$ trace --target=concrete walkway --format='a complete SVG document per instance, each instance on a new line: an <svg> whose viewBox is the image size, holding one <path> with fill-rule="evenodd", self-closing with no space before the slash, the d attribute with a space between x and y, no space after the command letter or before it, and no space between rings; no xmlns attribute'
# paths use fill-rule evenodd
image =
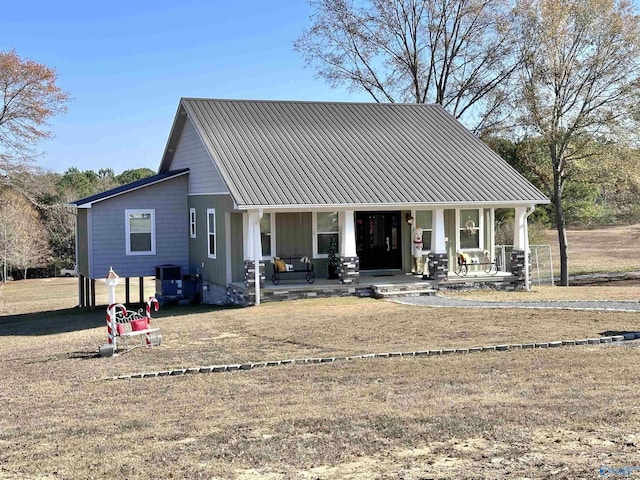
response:
<svg viewBox="0 0 640 480"><path fill-rule="evenodd" d="M640 312L640 302L636 301L520 301L486 301L471 299L433 295L429 296L412 296L400 297L389 300L399 303L411 305L431 307L464 308L514 308L537 309L561 309L636 312Z"/></svg>

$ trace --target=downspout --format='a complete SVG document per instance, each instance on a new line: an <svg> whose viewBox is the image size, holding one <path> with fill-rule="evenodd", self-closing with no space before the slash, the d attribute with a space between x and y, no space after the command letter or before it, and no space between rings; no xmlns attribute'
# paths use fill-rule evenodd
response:
<svg viewBox="0 0 640 480"><path fill-rule="evenodd" d="M525 270L525 290L530 292L530 270L529 261L530 249L529 244L528 221L528 217L533 214L536 208L535 204L530 207L527 207L525 217L526 232L525 239L525 260L524 264Z"/></svg>
<svg viewBox="0 0 640 480"><path fill-rule="evenodd" d="M263 209L259 209L257 215L256 224L251 228L254 228L254 264L255 298L255 305L260 306L260 274L259 265L262 258L262 248L260 232L260 226L263 215Z"/></svg>

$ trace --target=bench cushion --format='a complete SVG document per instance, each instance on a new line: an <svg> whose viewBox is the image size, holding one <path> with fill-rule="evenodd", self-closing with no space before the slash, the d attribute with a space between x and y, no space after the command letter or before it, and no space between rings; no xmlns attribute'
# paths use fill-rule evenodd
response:
<svg viewBox="0 0 640 480"><path fill-rule="evenodd" d="M286 264L284 260L280 259L276 260L274 260L273 265L274 263L274 268L275 268L277 272L285 272L286 270Z"/></svg>
<svg viewBox="0 0 640 480"><path fill-rule="evenodd" d="M133 320L130 322L132 331L139 331L147 329L148 327L147 319L145 318L141 318L143 319Z"/></svg>

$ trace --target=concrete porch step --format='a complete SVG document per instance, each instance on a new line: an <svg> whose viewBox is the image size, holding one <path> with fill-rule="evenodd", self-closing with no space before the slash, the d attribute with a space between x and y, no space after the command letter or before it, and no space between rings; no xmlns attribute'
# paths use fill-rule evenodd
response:
<svg viewBox="0 0 640 480"><path fill-rule="evenodd" d="M373 297L378 299L402 296L412 296L431 295L435 295L436 291L432 287L430 283L407 283L405 284L390 284L372 285L372 289Z"/></svg>

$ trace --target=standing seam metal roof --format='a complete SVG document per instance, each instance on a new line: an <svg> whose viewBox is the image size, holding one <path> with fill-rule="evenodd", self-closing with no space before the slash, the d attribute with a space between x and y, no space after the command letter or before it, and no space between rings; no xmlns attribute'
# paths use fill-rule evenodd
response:
<svg viewBox="0 0 640 480"><path fill-rule="evenodd" d="M191 119L222 174L238 206L368 205L478 203L506 203L515 202L548 203L548 199L505 161L472 134L439 105L416 104L346 103L196 99L182 99L181 104Z"/></svg>

